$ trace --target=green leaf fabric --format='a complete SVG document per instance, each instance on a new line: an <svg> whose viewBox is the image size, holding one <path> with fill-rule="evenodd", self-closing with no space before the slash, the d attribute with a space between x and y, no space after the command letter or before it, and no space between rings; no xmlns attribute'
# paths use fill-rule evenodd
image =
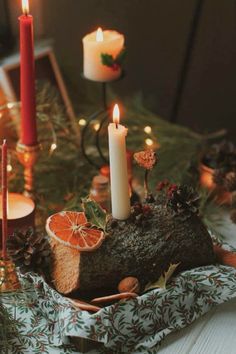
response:
<svg viewBox="0 0 236 354"><path fill-rule="evenodd" d="M201 267L183 272L171 280L165 289L155 289L135 299L120 302L102 309L98 313L94 314L74 309L69 301L54 290L38 275L29 273L20 276L23 287L23 291L16 293L0 295L1 306L0 311L5 310L12 320L11 325L7 322L4 329L5 336L0 330L0 352L14 354L29 353L70 354L79 353L69 342L68 336L74 336L87 338L104 343L105 348L101 350L90 351L90 354L101 353L127 353L131 354L152 353L157 353L159 345L165 336L174 331L185 327L210 310L216 305L236 297L236 269L221 265L210 265L212 266Z"/></svg>

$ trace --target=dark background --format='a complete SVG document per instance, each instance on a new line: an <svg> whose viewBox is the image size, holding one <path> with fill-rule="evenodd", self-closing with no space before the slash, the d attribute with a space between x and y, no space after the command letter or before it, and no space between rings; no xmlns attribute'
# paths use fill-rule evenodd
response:
<svg viewBox="0 0 236 354"><path fill-rule="evenodd" d="M81 99L85 84L80 77L82 66L82 37L87 33L93 31L100 25L105 29L115 29L125 34L126 44L128 50L127 67L128 76L121 82L113 85L113 89L121 95L131 95L140 90L144 95L147 106L166 119L173 119L180 123L191 127L199 131L213 131L224 127L229 129L231 137L235 140L236 134L236 91L235 87L236 79L236 0L101 0L29 0L32 13L35 19L35 30L37 38L53 38L56 56L64 73L69 89L78 96L77 103ZM8 0L11 21L11 29L17 39L17 17L20 12L20 0ZM1 7L3 2L7 0L0 0L0 22L4 24L4 12ZM186 62L186 51L189 55Z"/></svg>

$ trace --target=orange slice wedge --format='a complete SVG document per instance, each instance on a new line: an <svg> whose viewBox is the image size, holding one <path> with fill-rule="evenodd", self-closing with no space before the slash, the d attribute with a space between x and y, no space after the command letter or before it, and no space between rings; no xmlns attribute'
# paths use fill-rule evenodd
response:
<svg viewBox="0 0 236 354"><path fill-rule="evenodd" d="M84 212L67 211L63 211L52 215L47 219L46 226L46 230L49 236L55 238L58 242L62 243L67 246L74 248L80 251L92 251L100 246L104 238L104 232L89 223L86 217Z"/></svg>

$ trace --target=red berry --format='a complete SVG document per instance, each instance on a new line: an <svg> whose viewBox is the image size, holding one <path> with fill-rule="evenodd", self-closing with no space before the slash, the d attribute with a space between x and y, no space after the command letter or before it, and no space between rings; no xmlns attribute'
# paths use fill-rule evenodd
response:
<svg viewBox="0 0 236 354"><path fill-rule="evenodd" d="M173 192L177 190L178 186L175 184L171 184L173 185L170 185L167 191L167 195L170 199L172 196Z"/></svg>
<svg viewBox="0 0 236 354"><path fill-rule="evenodd" d="M158 183L156 189L158 190L156 191L161 191L169 185L169 181L166 179Z"/></svg>
<svg viewBox="0 0 236 354"><path fill-rule="evenodd" d="M144 214L148 214L151 210L150 206L146 205L144 205L143 208L143 212Z"/></svg>
<svg viewBox="0 0 236 354"><path fill-rule="evenodd" d="M116 63L115 62L112 66L112 70L114 71L118 71L120 69L120 65Z"/></svg>

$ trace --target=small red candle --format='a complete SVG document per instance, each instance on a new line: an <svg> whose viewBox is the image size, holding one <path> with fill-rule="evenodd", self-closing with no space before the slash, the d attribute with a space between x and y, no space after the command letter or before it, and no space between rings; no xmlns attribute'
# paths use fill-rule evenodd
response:
<svg viewBox="0 0 236 354"><path fill-rule="evenodd" d="M2 255L3 259L6 259L7 257L6 243L8 231L7 224L7 147L6 140L3 141L2 150L2 162L1 166L2 180Z"/></svg>
<svg viewBox="0 0 236 354"><path fill-rule="evenodd" d="M37 144L36 110L35 87L35 71L34 52L33 29L33 17L29 13L29 9L28 0L22 0L22 7L23 15L19 17L20 27L20 54L21 58L20 62L21 74L20 84L21 96L21 118L20 141L23 145L32 146Z"/></svg>

